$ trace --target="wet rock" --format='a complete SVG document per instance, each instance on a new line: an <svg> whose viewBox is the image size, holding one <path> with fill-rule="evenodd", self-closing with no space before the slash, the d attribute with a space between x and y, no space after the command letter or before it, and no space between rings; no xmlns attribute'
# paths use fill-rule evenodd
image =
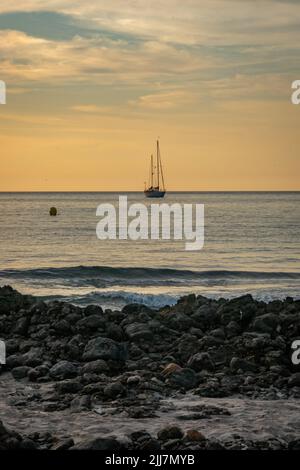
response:
<svg viewBox="0 0 300 470"><path fill-rule="evenodd" d="M85 364L84 365L82 368L82 373L84 374L86 373L97 374L101 373L106 372L110 369L109 368L106 361L102 360L103 359L99 359Z"/></svg>
<svg viewBox="0 0 300 470"><path fill-rule="evenodd" d="M170 425L171 426L167 426L160 430L157 435L158 439L162 441L166 441L172 439L179 439L183 438L184 434L182 430L179 427Z"/></svg>
<svg viewBox="0 0 300 470"><path fill-rule="evenodd" d="M196 371L206 370L210 371L214 370L215 366L215 365L209 353L201 352L203 353L198 353L194 355L189 359L188 363L188 367Z"/></svg>
<svg viewBox="0 0 300 470"><path fill-rule="evenodd" d="M127 385L130 386L135 386L141 383L142 379L139 375L134 375L129 377L128 377L127 381Z"/></svg>
<svg viewBox="0 0 300 470"><path fill-rule="evenodd" d="M139 445L139 451L150 452L156 452L160 451L161 447L159 441L151 438L152 439L147 440L143 442Z"/></svg>
<svg viewBox="0 0 300 470"><path fill-rule="evenodd" d="M69 449L74 446L74 441L72 438L68 438L63 440L58 442L58 443L51 447L51 450L55 450L62 451Z"/></svg>
<svg viewBox="0 0 300 470"><path fill-rule="evenodd" d="M82 384L76 379L70 379L59 382L58 381L55 385L55 390L60 394L66 394L71 393L71 394L79 392L82 388Z"/></svg>
<svg viewBox="0 0 300 470"><path fill-rule="evenodd" d="M50 374L53 378L58 380L62 380L74 377L76 376L78 372L78 368L73 364L71 362L65 361L61 361L56 364L50 369Z"/></svg>
<svg viewBox="0 0 300 470"><path fill-rule="evenodd" d="M27 377L28 372L32 369L31 368L27 366L21 366L13 368L11 372L15 379L22 379L26 377Z"/></svg>
<svg viewBox="0 0 300 470"><path fill-rule="evenodd" d="M168 383L173 386L177 388L182 388L187 390L192 388L196 386L197 382L197 378L195 373L194 370L188 368L184 368L180 370L172 373L168 378Z"/></svg>
<svg viewBox="0 0 300 470"><path fill-rule="evenodd" d="M87 361L91 361L99 359L107 360L111 359L112 360L121 362L125 362L127 355L127 349L126 345L122 343L118 343L113 340L109 338L98 337L89 341L85 348L83 356L83 360Z"/></svg>
<svg viewBox="0 0 300 470"><path fill-rule="evenodd" d="M122 327L118 325L114 324L110 324L106 326L106 336L118 342L120 342L124 341L125 337Z"/></svg>
<svg viewBox="0 0 300 470"><path fill-rule="evenodd" d="M87 316L94 315L101 316L103 313L103 309L98 305L94 305L92 304L86 307L85 307L84 311L84 315Z"/></svg>
<svg viewBox="0 0 300 470"><path fill-rule="evenodd" d="M71 334L72 333L72 329L71 325L66 319L62 319L57 322L56 323L54 326L56 333L59 336L66 336Z"/></svg>
<svg viewBox="0 0 300 470"><path fill-rule="evenodd" d="M243 372L250 371L255 372L257 369L257 367L252 363L243 359L237 357L233 357L230 363L230 368L233 372L237 372L240 370Z"/></svg>
<svg viewBox="0 0 300 470"><path fill-rule="evenodd" d="M166 377L167 377L175 372L178 372L182 370L182 367L175 363L168 363L164 369L163 368L162 375Z"/></svg>
<svg viewBox="0 0 300 470"><path fill-rule="evenodd" d="M300 372L296 373L295 373L289 378L288 382L288 386L291 387L299 386L300 388Z"/></svg>
<svg viewBox="0 0 300 470"><path fill-rule="evenodd" d="M148 309L145 305L136 303L130 303L132 304L127 304L127 305L123 307L122 312L123 313L127 315L132 314L137 314L141 312L142 311L147 311Z"/></svg>
<svg viewBox="0 0 300 470"><path fill-rule="evenodd" d="M18 320L14 329L14 333L24 336L27 334L30 323L30 318L26 316L27 317L23 317Z"/></svg>
<svg viewBox="0 0 300 470"><path fill-rule="evenodd" d="M115 382L108 385L104 388L104 395L109 398L114 399L119 396L123 395L125 393L125 389L123 385L119 382Z"/></svg>
<svg viewBox="0 0 300 470"><path fill-rule="evenodd" d="M41 365L43 361L42 360L43 352L41 348L32 347L29 351L22 355L20 358L21 365L27 365L25 366L35 367Z"/></svg>
<svg viewBox="0 0 300 470"><path fill-rule="evenodd" d="M200 432L197 430L187 430L185 438L189 441L194 442L200 442L205 440L205 436Z"/></svg>
<svg viewBox="0 0 300 470"><path fill-rule="evenodd" d="M176 312L171 312L167 317L167 319L168 327L178 331L185 331L192 327L194 324L193 319L192 319L184 313L178 312L174 311Z"/></svg>
<svg viewBox="0 0 300 470"><path fill-rule="evenodd" d="M97 439L87 440L82 442L78 444L77 444L70 449L75 450L94 450L112 452L117 452L120 450L120 446L119 442L115 439L111 438L95 438Z"/></svg>
<svg viewBox="0 0 300 470"><path fill-rule="evenodd" d="M79 412L83 411L88 410L91 408L91 399L90 395L82 395L84 396L80 396L76 397L71 401L70 406L72 412Z"/></svg>
<svg viewBox="0 0 300 470"><path fill-rule="evenodd" d="M49 367L46 365L44 364L40 366L35 367L37 368L32 368L28 371L27 375L29 379L29 380L34 381L46 376L48 377L49 373Z"/></svg>
<svg viewBox="0 0 300 470"><path fill-rule="evenodd" d="M79 320L76 325L77 330L82 331L90 331L88 330L96 331L97 329L105 326L105 322L102 316L96 315L90 315L80 320Z"/></svg>
<svg viewBox="0 0 300 470"><path fill-rule="evenodd" d="M125 330L126 334L132 342L133 341L138 341L142 340L147 341L152 339L153 335L153 334L146 324L142 323L133 323L126 326Z"/></svg>
<svg viewBox="0 0 300 470"><path fill-rule="evenodd" d="M253 330L263 333L271 333L275 330L278 325L279 321L278 315L270 313L262 315L254 320L253 325Z"/></svg>

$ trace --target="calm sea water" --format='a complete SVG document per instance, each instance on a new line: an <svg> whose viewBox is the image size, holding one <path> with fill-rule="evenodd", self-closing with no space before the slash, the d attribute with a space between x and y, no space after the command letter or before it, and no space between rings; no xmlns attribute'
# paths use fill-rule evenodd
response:
<svg viewBox="0 0 300 470"><path fill-rule="evenodd" d="M223 297L227 298L247 293L262 299L284 298L289 295L299 299L300 263L300 192L286 193L169 193L163 202L200 203L205 204L205 245L201 251L186 252L182 241L134 241L127 240L99 241L96 236L96 209L99 204L105 202L117 204L119 193L0 193L0 285L9 284L24 293L31 293L46 298L59 298L79 304L98 303L107 307L120 307L129 302L143 302L151 306L159 306L172 303L181 295L194 292L209 296ZM127 201L151 204L154 200L146 200L141 193L129 193ZM56 206L60 214L56 217L49 217L50 206Z"/></svg>

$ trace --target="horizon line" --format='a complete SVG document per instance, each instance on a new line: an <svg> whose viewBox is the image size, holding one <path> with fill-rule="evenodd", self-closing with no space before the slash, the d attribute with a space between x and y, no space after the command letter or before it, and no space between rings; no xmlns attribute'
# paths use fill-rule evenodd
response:
<svg viewBox="0 0 300 470"><path fill-rule="evenodd" d="M104 191L94 190L13 190L1 191L0 189L0 194L33 193L41 194L44 193L88 193L86 194L95 193L104 194L109 193L113 194L117 193L128 194L143 194L143 191L137 190L108 190ZM257 190L252 190L170 190L166 192L166 194L183 193L187 194L198 193L296 193L300 192L300 189L282 190Z"/></svg>

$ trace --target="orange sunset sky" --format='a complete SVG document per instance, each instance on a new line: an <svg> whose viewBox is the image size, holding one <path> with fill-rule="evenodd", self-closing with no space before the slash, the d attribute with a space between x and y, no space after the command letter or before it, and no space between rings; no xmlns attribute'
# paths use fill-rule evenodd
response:
<svg viewBox="0 0 300 470"><path fill-rule="evenodd" d="M0 191L75 191L142 190L148 174L149 156L155 149L155 140L159 135L167 190L300 190L299 180L300 168L299 160L300 106L291 105L291 83L300 77L300 2L279 0L167 0L163 1L129 0L79 0L20 0L14 4L9 0L0 0L0 77L7 85L7 105L0 105Z"/></svg>

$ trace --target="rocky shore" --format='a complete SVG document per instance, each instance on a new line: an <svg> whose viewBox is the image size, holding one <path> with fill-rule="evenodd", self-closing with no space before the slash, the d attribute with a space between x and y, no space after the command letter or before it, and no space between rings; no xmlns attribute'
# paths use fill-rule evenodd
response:
<svg viewBox="0 0 300 470"><path fill-rule="evenodd" d="M153 310L141 304L129 304L120 311L103 310L100 306L93 305L83 308L57 301L46 303L5 286L0 289L0 337L6 344L6 364L1 366L0 449L100 449L109 451L134 450L159 451L218 449L300 449L300 395L300 367L291 361L293 341L300 339L300 302L289 298L266 303L255 300L249 295L231 300L220 299L215 300L193 295L181 298L175 306ZM278 422L258 433L254 424L256 420L262 427L274 409L278 414ZM94 429L89 433L79 432L78 427L88 427L91 422ZM252 423L247 421L247 412L251 414ZM62 429L58 423L59 419L66 424ZM280 415L280 410L286 410L286 415ZM237 432L244 426L245 432ZM51 421L51 415L58 420Z"/></svg>

